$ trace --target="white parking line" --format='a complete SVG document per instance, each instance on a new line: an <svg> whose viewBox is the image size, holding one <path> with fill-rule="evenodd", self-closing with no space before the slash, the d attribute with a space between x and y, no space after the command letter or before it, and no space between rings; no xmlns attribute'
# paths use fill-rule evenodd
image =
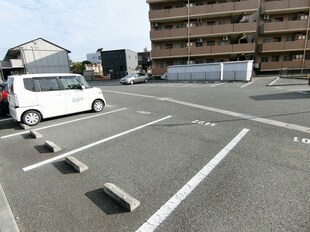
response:
<svg viewBox="0 0 310 232"><path fill-rule="evenodd" d="M59 126L66 124L75 122L88 119L90 118L97 117L108 114L113 113L127 109L128 108L123 108L121 109L120 109L103 113L90 116L73 120L68 121L52 125L35 129L33 130L37 131L46 129ZM3 139L16 136L19 135L29 133L29 131L25 131L21 132L3 136L0 138Z"/></svg>
<svg viewBox="0 0 310 232"><path fill-rule="evenodd" d="M236 112L215 108L197 104L181 101L175 100L171 98L159 97L148 95L134 94L126 92L103 90L103 91L120 94L151 98L151 99L170 102L191 107L205 110L218 113L235 117L254 121L283 128L295 130L307 133L310 133L310 127L306 127L298 125L274 120L266 118L262 118L252 115L248 115Z"/></svg>
<svg viewBox="0 0 310 232"><path fill-rule="evenodd" d="M182 88L186 87L190 87L191 86L192 87L196 85L194 84L188 84L181 87L184 87Z"/></svg>
<svg viewBox="0 0 310 232"><path fill-rule="evenodd" d="M226 146L211 160L189 181L172 197L154 214L135 232L152 232L165 221L165 220L178 206L184 200L211 172L229 153L241 140L247 133L250 129L244 129Z"/></svg>
<svg viewBox="0 0 310 232"><path fill-rule="evenodd" d="M167 119L173 117L171 116L167 116L165 117L152 122L145 124L129 130L123 132L112 136L101 140L90 144L71 151L63 154L44 161L29 166L22 169L25 171L25 172L31 170L60 159L65 158L65 157L79 152L95 146L106 142L119 137L130 133L144 128L151 125Z"/></svg>
<svg viewBox="0 0 310 232"><path fill-rule="evenodd" d="M247 87L248 86L254 83L254 81L250 82L240 87L241 88Z"/></svg>
<svg viewBox="0 0 310 232"><path fill-rule="evenodd" d="M219 83L217 84L211 85L211 87L213 87L225 84L225 82L221 83Z"/></svg>

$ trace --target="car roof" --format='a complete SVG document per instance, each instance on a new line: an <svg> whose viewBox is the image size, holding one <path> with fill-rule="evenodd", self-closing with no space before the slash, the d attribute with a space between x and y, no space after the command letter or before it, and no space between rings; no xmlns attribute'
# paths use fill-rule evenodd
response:
<svg viewBox="0 0 310 232"><path fill-rule="evenodd" d="M81 76L80 74L70 73L42 73L38 74L29 74L15 75L11 75L7 77L9 78L11 77L16 78L14 77L19 78L24 78L41 77L47 77L64 76L70 76L74 75L77 76Z"/></svg>

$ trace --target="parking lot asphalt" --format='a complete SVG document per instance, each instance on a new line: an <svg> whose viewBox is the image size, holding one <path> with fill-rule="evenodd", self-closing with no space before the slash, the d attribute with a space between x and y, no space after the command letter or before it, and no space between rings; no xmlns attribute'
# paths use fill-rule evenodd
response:
<svg viewBox="0 0 310 232"><path fill-rule="evenodd" d="M230 231L310 231L310 197L310 159L310 89L309 85L293 86L266 86L276 78L255 78L249 83L175 83L159 81L143 84L121 86L117 80L90 83L102 89L108 104L101 113L86 112L45 120L38 125L28 130L23 130L18 123L6 117L0 117L0 181L20 231ZM114 183L142 203L133 212L129 212L104 192L103 187L105 183ZM64 161L67 155L73 156L90 168L82 173L78 173ZM56 144L63 150L55 153L48 150L44 144L47 139ZM30 130L38 131L43 137L36 139L29 135Z"/></svg>

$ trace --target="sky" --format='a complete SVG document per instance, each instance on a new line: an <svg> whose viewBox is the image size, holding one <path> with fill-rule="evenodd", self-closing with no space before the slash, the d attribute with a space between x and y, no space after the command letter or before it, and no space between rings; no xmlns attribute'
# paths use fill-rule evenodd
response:
<svg viewBox="0 0 310 232"><path fill-rule="evenodd" d="M0 60L3 59L8 49L41 37L46 40L70 51L69 56L74 62L86 60L86 55L92 53L96 52L99 47L105 50L130 49L136 52L141 52L146 48L150 51L150 25L148 17L148 5L145 0L82 0L0 0L0 26L1 30L0 39Z"/></svg>

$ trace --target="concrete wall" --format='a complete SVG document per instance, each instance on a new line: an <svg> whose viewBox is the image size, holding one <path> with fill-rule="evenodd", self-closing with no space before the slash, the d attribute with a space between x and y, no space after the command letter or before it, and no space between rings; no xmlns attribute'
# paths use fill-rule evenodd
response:
<svg viewBox="0 0 310 232"><path fill-rule="evenodd" d="M167 76L167 80L172 81L250 81L251 79L253 67L253 60L249 61L240 61L228 62L204 64L179 65L173 66L168 66Z"/></svg>

